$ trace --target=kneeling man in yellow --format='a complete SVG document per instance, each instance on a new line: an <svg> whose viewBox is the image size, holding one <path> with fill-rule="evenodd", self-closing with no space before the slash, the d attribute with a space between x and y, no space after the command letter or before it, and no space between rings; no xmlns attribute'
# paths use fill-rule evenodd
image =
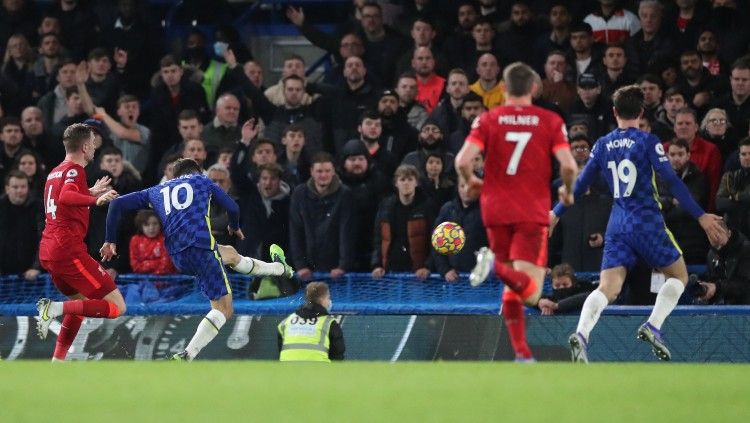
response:
<svg viewBox="0 0 750 423"><path fill-rule="evenodd" d="M279 336L280 361L330 362L332 360L344 360L345 345L342 330L340 326L329 313L332 303L329 289L327 284L323 282L312 282L307 285L305 292L305 303L292 314L283 320L278 326Z"/></svg>

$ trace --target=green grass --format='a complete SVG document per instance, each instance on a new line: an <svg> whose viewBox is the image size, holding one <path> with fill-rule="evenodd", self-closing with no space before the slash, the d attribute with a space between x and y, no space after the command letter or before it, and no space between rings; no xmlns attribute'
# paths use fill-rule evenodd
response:
<svg viewBox="0 0 750 423"><path fill-rule="evenodd" d="M526 365L486 362L476 363L418 362L394 364L359 362L324 365L247 361L175 363L167 362L84 362L55 365L39 361L0 362L0 414L4 422L36 421L41 422L91 421L100 423L169 421L184 422L350 422L373 421L398 422L520 422L524 421L673 422L750 422L750 365L640 364L595 364L584 366L561 363Z"/></svg>

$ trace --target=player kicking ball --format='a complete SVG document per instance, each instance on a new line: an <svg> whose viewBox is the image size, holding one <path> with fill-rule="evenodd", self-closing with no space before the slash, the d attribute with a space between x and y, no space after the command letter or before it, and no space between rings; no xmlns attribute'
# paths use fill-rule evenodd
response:
<svg viewBox="0 0 750 423"><path fill-rule="evenodd" d="M65 159L49 173L44 187L45 209L45 226L39 248L40 263L49 273L56 288L70 300L62 302L54 302L48 298L41 298L37 304L38 315L37 332L41 339L46 339L51 322L58 316L63 316L52 361L64 361L85 317L116 318L126 311L125 301L109 274L88 253L84 239L89 225L89 206L103 206L118 196L110 186L110 177L98 179L94 186L89 189L84 167L93 160L96 148L92 128L83 124L75 124L66 128L63 135L63 142L66 153Z"/></svg>
<svg viewBox="0 0 750 423"><path fill-rule="evenodd" d="M502 313L516 356L516 361L524 362L534 361L526 340L525 329L524 305L535 306L539 299L546 270L549 211L551 204L550 188L552 155L559 161L563 185L560 192L561 200L568 204L573 201L572 188L577 170L576 163L570 151L564 122L557 114L532 105L532 93L541 88L541 79L528 65L518 62L507 66L502 76L506 84L507 99L505 104L482 114L474 122L470 133L455 160L457 172L467 181L470 191L481 190L480 200L482 216L490 247L481 249L477 257L477 264L470 276L471 285L476 286L485 281L493 267L505 284L502 300ZM472 160L484 151L486 160L484 182L474 174Z"/></svg>
<svg viewBox="0 0 750 423"><path fill-rule="evenodd" d="M618 89L613 95L614 113L618 128L598 140L591 151L591 156L577 181L574 193L576 197L583 195L600 172L605 176L614 200L605 236L599 287L588 296L583 306L576 332L569 337L572 360L576 362L588 362L587 349L590 334L604 308L619 295L629 267L633 266L639 257L665 275L666 281L659 291L651 314L646 322L637 330L637 338L648 343L659 360L671 360L671 354L664 341L661 329L663 322L675 307L688 281L688 274L682 253L664 222L653 181L656 173L668 183L670 191L684 209L696 219L712 241L727 236L720 217L704 212L691 196L687 188L671 167L660 141L654 135L637 130L639 120L643 113L643 93L636 84ZM553 228L565 208L559 204L550 214Z"/></svg>
<svg viewBox="0 0 750 423"><path fill-rule="evenodd" d="M228 232L244 240L244 236L239 227L239 207L222 189L203 174L198 163L190 159L179 159L174 165L174 178L159 185L119 197L110 204L107 217L105 242L100 251L102 258L109 261L116 253L115 241L118 224L123 211L151 208L157 213L164 229L166 247L174 264L182 273L195 276L202 293L210 300L211 310L199 324L195 334L184 351L174 355L171 359L192 361L216 335L233 313L231 288L224 269L224 263L239 272L254 275L293 276L294 270L286 263L283 250L275 244L270 247L270 254L273 262L269 263L239 255L233 247L217 245L212 235L209 220L209 205L212 197L227 211L230 221Z"/></svg>

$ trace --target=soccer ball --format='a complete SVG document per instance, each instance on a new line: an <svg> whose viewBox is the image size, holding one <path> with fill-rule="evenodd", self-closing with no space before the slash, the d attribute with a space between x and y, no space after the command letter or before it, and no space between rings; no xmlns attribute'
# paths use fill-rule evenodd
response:
<svg viewBox="0 0 750 423"><path fill-rule="evenodd" d="M460 252L464 246L465 242L465 233L462 227L456 223L447 221L440 224L433 230L431 241L433 247L438 253L446 255L454 255Z"/></svg>

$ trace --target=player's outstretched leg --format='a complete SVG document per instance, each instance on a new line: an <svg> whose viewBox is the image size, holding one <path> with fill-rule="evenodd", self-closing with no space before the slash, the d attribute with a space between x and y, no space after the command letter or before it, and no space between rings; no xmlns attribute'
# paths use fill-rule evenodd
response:
<svg viewBox="0 0 750 423"><path fill-rule="evenodd" d="M283 249L273 243L270 248L271 257L274 262L269 263L249 257L243 256L238 253L235 248L230 246L220 245L218 247L223 263L239 273L264 276L285 276L291 278L294 274L293 268L286 263Z"/></svg>
<svg viewBox="0 0 750 423"><path fill-rule="evenodd" d="M71 315L85 317L116 318L125 312L126 306L119 289L115 289L104 297L104 299L77 299L61 302L55 302L48 298L42 298L37 303L38 317L37 328L37 332L41 339L46 339L51 322L57 317L64 315Z"/></svg>
<svg viewBox="0 0 750 423"><path fill-rule="evenodd" d="M607 305L616 298L620 291L626 275L626 268L622 266L606 269L601 271L599 288L591 292L586 299L582 308L577 328L575 333L569 337L569 343L571 351L571 356L574 362L588 362L587 349L590 332L596 324L602 312Z"/></svg>

